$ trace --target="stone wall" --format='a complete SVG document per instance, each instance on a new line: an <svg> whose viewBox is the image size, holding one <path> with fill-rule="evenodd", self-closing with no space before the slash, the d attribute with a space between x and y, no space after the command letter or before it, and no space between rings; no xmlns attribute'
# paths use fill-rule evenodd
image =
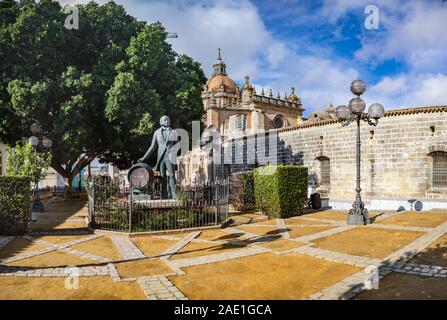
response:
<svg viewBox="0 0 447 320"><path fill-rule="evenodd" d="M447 188L432 189L432 158L429 154L435 151L447 152L447 107L429 107L388 111L375 128L362 121L361 125L362 153L361 168L363 197L366 201L374 199L406 199L417 198L447 200ZM314 184L321 193L329 198L341 200L354 198L355 178L355 151L356 127L355 122L343 128L335 119L312 123L304 123L295 128L278 130L278 163L301 164L309 168L310 184ZM254 157L253 152L247 151L247 137L230 141L234 163L230 169L235 172L252 168L255 162L249 160ZM324 156L330 159L330 186L320 186L320 161L316 158ZM265 152L259 143L255 148L258 156Z"/></svg>

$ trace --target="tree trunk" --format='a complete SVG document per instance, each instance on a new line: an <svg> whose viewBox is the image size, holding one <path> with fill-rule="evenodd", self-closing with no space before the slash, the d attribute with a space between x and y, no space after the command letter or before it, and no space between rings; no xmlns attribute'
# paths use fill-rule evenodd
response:
<svg viewBox="0 0 447 320"><path fill-rule="evenodd" d="M69 175L71 176L67 176L67 178L68 186L66 186L65 191L64 198L67 200L72 198L72 194L73 188L72 189L73 176Z"/></svg>
<svg viewBox="0 0 447 320"><path fill-rule="evenodd" d="M79 174L85 166L90 166L91 161L93 161L96 156L93 156L89 158L84 158L80 161L76 164L75 168L73 168L73 164L70 160L66 163L61 164L61 163L54 162L52 166L61 176L67 179L67 183L64 194L65 199L72 199L73 185L72 187L74 177ZM64 168L70 168L71 170L69 172ZM90 171L89 174L90 176ZM54 157L53 160L54 161Z"/></svg>

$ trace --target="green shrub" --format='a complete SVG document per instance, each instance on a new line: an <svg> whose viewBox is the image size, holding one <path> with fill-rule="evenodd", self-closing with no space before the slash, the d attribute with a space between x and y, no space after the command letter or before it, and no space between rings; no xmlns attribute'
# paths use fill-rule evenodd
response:
<svg viewBox="0 0 447 320"><path fill-rule="evenodd" d="M255 209L256 205L255 201L254 188L254 178L253 171L244 172L233 174L230 179L230 200L236 210L244 211L251 210Z"/></svg>
<svg viewBox="0 0 447 320"><path fill-rule="evenodd" d="M272 218L283 218L302 214L307 204L308 176L308 167L285 165L279 165L277 166L265 166L255 169L254 178L254 189L256 202L256 206L265 214Z"/></svg>
<svg viewBox="0 0 447 320"><path fill-rule="evenodd" d="M0 235L21 235L27 233L27 225L30 213L30 193L31 189L30 182L30 178L26 177L4 177L0 176Z"/></svg>

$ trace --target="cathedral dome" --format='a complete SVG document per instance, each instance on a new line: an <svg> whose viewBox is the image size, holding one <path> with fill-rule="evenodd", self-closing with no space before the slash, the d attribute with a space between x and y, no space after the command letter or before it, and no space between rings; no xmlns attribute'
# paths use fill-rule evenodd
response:
<svg viewBox="0 0 447 320"><path fill-rule="evenodd" d="M226 65L223 61L221 57L221 50L219 47L218 52L218 56L216 62L213 66L214 71L213 75L207 82L206 86L208 92L214 91L223 85L226 92L236 93L236 85L234 81L227 75L226 70Z"/></svg>
<svg viewBox="0 0 447 320"><path fill-rule="evenodd" d="M207 87L208 92L214 91L218 88L223 84L226 92L236 93L236 85L234 81L226 75L222 74L215 74L208 80L206 85Z"/></svg>

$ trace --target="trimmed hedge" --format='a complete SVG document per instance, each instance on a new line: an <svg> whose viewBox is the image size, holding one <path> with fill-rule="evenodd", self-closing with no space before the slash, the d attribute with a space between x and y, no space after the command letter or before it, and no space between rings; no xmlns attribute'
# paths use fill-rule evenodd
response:
<svg viewBox="0 0 447 320"><path fill-rule="evenodd" d="M26 233L30 212L30 190L31 192L30 178L26 177L13 177L5 176L7 177L0 176L0 235L22 235Z"/></svg>
<svg viewBox="0 0 447 320"><path fill-rule="evenodd" d="M307 206L308 196L308 167L287 165L276 165L278 166L269 165L255 169L254 178L254 189L256 202L256 206L265 214L272 218L283 218L303 214L303 210Z"/></svg>
<svg viewBox="0 0 447 320"><path fill-rule="evenodd" d="M230 181L230 202L232 203L236 210L244 211L256 209L254 190L254 176L253 171L248 171L246 172L236 173L231 176Z"/></svg>

